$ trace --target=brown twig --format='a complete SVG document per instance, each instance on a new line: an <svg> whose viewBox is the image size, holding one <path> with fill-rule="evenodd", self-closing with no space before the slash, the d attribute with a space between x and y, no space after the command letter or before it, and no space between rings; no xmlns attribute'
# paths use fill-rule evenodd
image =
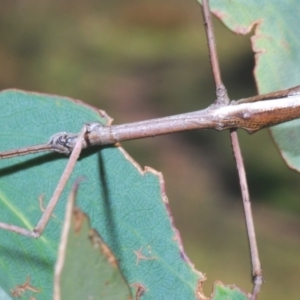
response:
<svg viewBox="0 0 300 300"><path fill-rule="evenodd" d="M0 159L5 158L11 158L13 157L26 155L36 153L38 152L51 151L51 146L48 144L42 144L40 145L22 148L16 150L1 152L0 155Z"/></svg>
<svg viewBox="0 0 300 300"><path fill-rule="evenodd" d="M230 133L233 151L237 166L242 196L249 243L252 267L252 273L254 286L251 297L251 300L255 300L259 292L262 281L261 267L258 252L253 219L249 194L245 170L242 157L241 150L239 144L237 133L235 127L229 131ZM213 74L215 80L217 99L215 103L220 105L229 103L229 98L222 82L217 53L215 40L213 30L213 25L212 23L208 0L202 0L203 8L203 13L209 48L210 57Z"/></svg>
<svg viewBox="0 0 300 300"><path fill-rule="evenodd" d="M82 149L82 141L86 132L86 127L85 124L78 136L78 138L71 155L65 168L63 173L51 198L46 208L36 226L32 231L21 227L6 223L0 222L0 228L4 229L23 235L30 237L37 238L41 235L49 221L58 201L61 194L74 168Z"/></svg>
<svg viewBox="0 0 300 300"><path fill-rule="evenodd" d="M252 278L254 285L251 297L251 300L255 300L260 290L261 285L263 280L262 277L262 273L257 244L253 219L250 198L247 182L246 174L245 170L242 156L237 134L236 129L231 129L230 131L233 150L234 155L236 162L239 178L242 196L244 207L245 219L247 231L250 250L252 270Z"/></svg>
<svg viewBox="0 0 300 300"><path fill-rule="evenodd" d="M212 71L214 80L215 80L216 92L217 100L216 98L215 104L220 105L227 105L230 101L228 96L227 91L222 81L216 47L216 42L214 34L213 25L210 12L209 5L209 0L203 0L202 3L203 7L202 11L204 20L204 24L208 43L209 53Z"/></svg>
<svg viewBox="0 0 300 300"><path fill-rule="evenodd" d="M214 105L206 109L189 113L125 124L104 126L98 122L88 123L85 125L87 130L85 137L82 141L82 148L86 148L92 146L113 144L119 142L136 139L151 137L183 131L197 129L212 129L221 130L235 128L242 128L252 133L264 128L279 124L300 117L300 95L296 94L292 94L281 98L249 103L235 101L237 105L231 104L227 106L222 106ZM16 156L30 154L36 152L36 148L40 151L53 151L66 154L70 154L78 138L78 134L63 132L59 132L52 136L47 145L34 146L23 148L20 155L20 149L11 150L0 153L0 159L10 158Z"/></svg>

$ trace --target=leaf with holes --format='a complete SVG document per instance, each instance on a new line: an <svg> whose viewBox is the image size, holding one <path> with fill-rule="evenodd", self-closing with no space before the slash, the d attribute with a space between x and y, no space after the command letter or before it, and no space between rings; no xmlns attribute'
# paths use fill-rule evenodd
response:
<svg viewBox="0 0 300 300"><path fill-rule="evenodd" d="M88 217L77 207L74 205L79 183L76 183L71 191L66 208L66 212L59 247L57 261L55 267L54 290L54 300L67 299L77 300L88 299L122 299L126 300L130 299L130 289L119 270L117 261L113 254L95 230L90 228Z"/></svg>
<svg viewBox="0 0 300 300"><path fill-rule="evenodd" d="M255 76L259 92L264 93L275 91L292 87L300 84L300 74L298 69L300 62L300 32L298 29L300 25L300 7L296 1L271 1L241 0L212 0L210 3L212 12L223 21L226 26L236 33L241 34L247 34L254 29L254 34L251 39L256 61ZM298 119L275 126L271 128L271 133L283 157L289 166L300 172L300 119Z"/></svg>
<svg viewBox="0 0 300 300"><path fill-rule="evenodd" d="M1 264L0 269L0 288L7 293L19 293L21 298L51 299L53 291L53 267L56 259L58 245L65 209L65 202L71 186L77 178L84 177L78 195L78 205L91 219L91 227L96 229L113 252L119 262L122 271L134 294L144 294L143 299L171 299L175 294L181 299L194 299L200 292L200 283L205 277L196 271L185 254L178 233L174 227L168 205L161 174L149 168L142 170L121 147L110 146L108 147L87 149L82 154L43 235L36 240L3 230L0 231L1 244L0 249ZM106 114L80 102L62 97L8 90L0 93L0 124L1 128L0 151L18 148L47 142L51 135L59 131L78 132L85 122L96 121L106 124L109 120ZM1 221L32 229L40 217L43 209L51 196L66 164L68 158L55 153L35 154L0 161L0 199Z"/></svg>

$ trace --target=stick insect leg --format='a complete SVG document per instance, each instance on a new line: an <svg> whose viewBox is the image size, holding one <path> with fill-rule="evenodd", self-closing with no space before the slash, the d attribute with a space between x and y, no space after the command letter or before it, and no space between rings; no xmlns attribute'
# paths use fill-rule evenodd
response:
<svg viewBox="0 0 300 300"><path fill-rule="evenodd" d="M81 152L82 148L82 142L87 129L85 124L84 126L79 134L74 148L71 154L67 164L63 173L51 198L46 208L37 224L32 231L21 227L5 223L0 222L0 228L30 237L37 238L42 234L49 221L58 201L61 194L73 170Z"/></svg>

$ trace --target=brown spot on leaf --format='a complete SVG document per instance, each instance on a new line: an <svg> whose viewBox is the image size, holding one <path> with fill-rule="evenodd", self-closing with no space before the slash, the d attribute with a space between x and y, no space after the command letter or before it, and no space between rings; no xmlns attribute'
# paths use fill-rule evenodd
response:
<svg viewBox="0 0 300 300"><path fill-rule="evenodd" d="M30 276L27 276L26 280L23 284L19 285L18 285L13 289L11 291L12 296L18 298L20 298L26 291L30 291L34 293L40 293L40 290L36 288L30 284ZM34 297L30 297L30 299L35 299Z"/></svg>
<svg viewBox="0 0 300 300"><path fill-rule="evenodd" d="M142 250L143 248L142 246L139 250L135 251L134 252L136 256L137 260L136 261L136 265L138 265L140 260L155 260L158 258L154 256L148 256L148 257L142 254ZM148 248L148 253L151 254L151 250L149 245Z"/></svg>
<svg viewBox="0 0 300 300"><path fill-rule="evenodd" d="M105 256L107 260L113 267L117 267L118 264L116 259L115 257L108 246L106 245L98 234L94 229L91 229L89 234L89 238L95 248L99 248L101 251Z"/></svg>
<svg viewBox="0 0 300 300"><path fill-rule="evenodd" d="M140 297L145 293L146 289L142 284L138 283L134 283L130 285L135 288L136 288L135 299L136 300L140 300Z"/></svg>
<svg viewBox="0 0 300 300"><path fill-rule="evenodd" d="M85 217L84 213L77 207L74 207L73 211L74 227L75 233L78 233L80 231L84 221Z"/></svg>

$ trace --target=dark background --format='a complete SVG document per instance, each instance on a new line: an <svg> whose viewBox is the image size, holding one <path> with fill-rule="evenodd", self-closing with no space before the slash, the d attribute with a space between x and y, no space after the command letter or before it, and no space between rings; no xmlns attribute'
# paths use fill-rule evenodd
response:
<svg viewBox="0 0 300 300"><path fill-rule="evenodd" d="M214 99L214 87L209 62L200 4L191 0L114 0L82 1L0 0L0 89L14 88L68 96L86 101L106 111L118 124L196 110L207 107ZM181 233L186 252L198 269L206 274L208 279L204 286L207 296L211 292L212 284L216 279L228 284L235 284L247 291L251 291L251 276L250 261L237 174L228 132L204 131L195 131L123 143L123 147L143 166L150 166L164 173L167 193L176 224ZM260 299L297 299L300 270L300 238L299 229L300 195L299 174L287 168L266 129L251 136L239 130L253 204L253 210L265 280ZM237 36L225 28L218 20L214 19L218 49L224 82L232 100L256 94L255 83L253 76L254 60L249 36Z"/></svg>

